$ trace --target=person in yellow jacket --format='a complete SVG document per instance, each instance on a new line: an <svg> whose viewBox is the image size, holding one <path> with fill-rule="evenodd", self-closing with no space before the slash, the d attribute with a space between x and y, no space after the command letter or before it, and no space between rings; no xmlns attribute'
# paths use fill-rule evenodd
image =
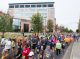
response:
<svg viewBox="0 0 80 59"><path fill-rule="evenodd" d="M71 39L68 35L64 40L65 41L67 45L69 45L71 41Z"/></svg>
<svg viewBox="0 0 80 59"><path fill-rule="evenodd" d="M58 40L56 44L56 55L59 56L57 55L61 54L62 45L59 40Z"/></svg>

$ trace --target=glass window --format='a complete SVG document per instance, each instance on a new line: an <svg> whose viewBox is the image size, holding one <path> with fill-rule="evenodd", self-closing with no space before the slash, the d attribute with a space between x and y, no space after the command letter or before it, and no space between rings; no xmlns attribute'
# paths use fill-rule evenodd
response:
<svg viewBox="0 0 80 59"><path fill-rule="evenodd" d="M35 9L30 9L31 14L32 13L36 11Z"/></svg>
<svg viewBox="0 0 80 59"><path fill-rule="evenodd" d="M38 8L37 10L40 12L47 12L47 9L43 8Z"/></svg>
<svg viewBox="0 0 80 59"><path fill-rule="evenodd" d="M23 14L24 18L28 18L32 17L32 13L27 13Z"/></svg>
<svg viewBox="0 0 80 59"><path fill-rule="evenodd" d="M36 5L31 5L31 7L36 7Z"/></svg>
<svg viewBox="0 0 80 59"><path fill-rule="evenodd" d="M20 8L24 8L24 5L20 5Z"/></svg>
<svg viewBox="0 0 80 59"><path fill-rule="evenodd" d="M37 7L41 7L41 5L37 5Z"/></svg>
<svg viewBox="0 0 80 59"><path fill-rule="evenodd" d="M15 5L15 8L19 8L19 5Z"/></svg>
<svg viewBox="0 0 80 59"><path fill-rule="evenodd" d="M14 5L10 5L9 8L14 8Z"/></svg>
<svg viewBox="0 0 80 59"><path fill-rule="evenodd" d="M25 5L26 8L30 7L30 5Z"/></svg>
<svg viewBox="0 0 80 59"><path fill-rule="evenodd" d="M13 25L21 26L20 25L21 20L19 19L13 19Z"/></svg>
<svg viewBox="0 0 80 59"><path fill-rule="evenodd" d="M40 14L44 17L47 16L47 13L42 13Z"/></svg>
<svg viewBox="0 0 80 59"><path fill-rule="evenodd" d="M47 7L47 5L43 5L43 7Z"/></svg>
<svg viewBox="0 0 80 59"><path fill-rule="evenodd" d="M48 7L53 7L53 4L48 4Z"/></svg>

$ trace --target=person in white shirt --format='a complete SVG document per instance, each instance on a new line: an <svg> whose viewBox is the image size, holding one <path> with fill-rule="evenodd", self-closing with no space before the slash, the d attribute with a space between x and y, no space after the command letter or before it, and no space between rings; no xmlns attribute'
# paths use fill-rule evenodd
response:
<svg viewBox="0 0 80 59"><path fill-rule="evenodd" d="M34 53L35 52L31 51L28 56L29 58L30 59L34 59Z"/></svg>
<svg viewBox="0 0 80 59"><path fill-rule="evenodd" d="M4 46L5 44L5 38L2 38L1 41L1 45Z"/></svg>
<svg viewBox="0 0 80 59"><path fill-rule="evenodd" d="M9 52L11 48L11 41L7 39L6 38L5 49L7 49Z"/></svg>

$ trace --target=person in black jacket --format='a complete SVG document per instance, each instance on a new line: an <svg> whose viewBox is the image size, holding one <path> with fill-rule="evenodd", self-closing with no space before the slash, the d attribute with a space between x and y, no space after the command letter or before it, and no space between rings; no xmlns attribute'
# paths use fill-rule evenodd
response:
<svg viewBox="0 0 80 59"><path fill-rule="evenodd" d="M22 55L22 50L21 46L18 46L18 49L16 55L16 59L21 59Z"/></svg>

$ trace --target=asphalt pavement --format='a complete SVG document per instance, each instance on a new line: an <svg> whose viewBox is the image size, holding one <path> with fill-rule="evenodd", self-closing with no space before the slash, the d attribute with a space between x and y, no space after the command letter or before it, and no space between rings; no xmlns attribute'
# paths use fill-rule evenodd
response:
<svg viewBox="0 0 80 59"><path fill-rule="evenodd" d="M73 45L71 54L70 59L80 59L80 37L79 40L75 42L74 43Z"/></svg>
<svg viewBox="0 0 80 59"><path fill-rule="evenodd" d="M73 43L72 42L66 50L62 58L63 59L70 59L70 57L72 50L74 42Z"/></svg>

